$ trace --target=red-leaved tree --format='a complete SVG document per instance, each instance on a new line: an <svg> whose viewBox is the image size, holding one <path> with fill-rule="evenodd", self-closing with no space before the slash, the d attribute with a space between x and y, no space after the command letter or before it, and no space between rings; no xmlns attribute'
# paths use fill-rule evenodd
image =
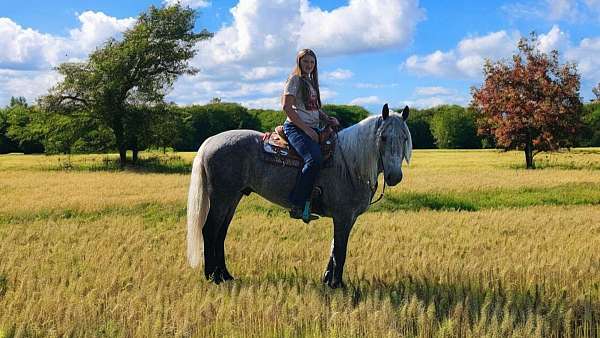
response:
<svg viewBox="0 0 600 338"><path fill-rule="evenodd" d="M540 151L555 151L562 147L570 147L580 126L581 107L580 88L580 77L574 63L559 64L559 53L555 50L548 54L541 52L536 48L537 42L536 34L532 34L530 39L522 38L518 44L518 51L512 58L512 62L487 60L484 66L484 82L481 88L472 88L473 98L471 104L477 113L479 135L491 135L495 138L497 145L506 149L519 149L525 152L527 169L535 169L533 157Z"/></svg>

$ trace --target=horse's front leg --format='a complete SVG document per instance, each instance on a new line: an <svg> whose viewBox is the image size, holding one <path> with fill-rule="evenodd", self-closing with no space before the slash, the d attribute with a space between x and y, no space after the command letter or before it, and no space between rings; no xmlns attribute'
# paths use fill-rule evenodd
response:
<svg viewBox="0 0 600 338"><path fill-rule="evenodd" d="M334 229L334 237L332 243L330 259L323 277L323 282L332 288L345 287L342 279L347 250L347 246L350 233L356 218L349 215L333 217Z"/></svg>

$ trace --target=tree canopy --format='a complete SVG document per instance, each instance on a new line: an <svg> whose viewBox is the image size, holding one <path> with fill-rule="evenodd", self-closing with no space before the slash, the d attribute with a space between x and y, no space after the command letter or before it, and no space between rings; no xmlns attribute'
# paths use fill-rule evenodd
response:
<svg viewBox="0 0 600 338"><path fill-rule="evenodd" d="M197 34L193 30L196 16L194 10L177 5L161 8L151 6L147 12L140 15L133 27L125 32L121 41L110 39L91 54L86 62L61 64L56 69L65 78L40 100L43 108L50 112L69 116L73 118L89 118L112 131L120 156L122 166L126 161L126 149L134 150L134 160L137 152L146 140L140 140L141 135L153 135L147 131L157 122L154 106L162 104L164 97L179 75L194 74L197 70L189 66L188 62L196 53L194 46L197 41L211 36L205 31Z"/></svg>
<svg viewBox="0 0 600 338"><path fill-rule="evenodd" d="M473 88L472 106L478 116L480 134L489 134L494 136L497 145L509 149L524 149L527 168L534 168L533 156L540 151L552 151L562 147L572 146L580 126L581 100L579 93L580 87L580 78L575 64L567 63L561 66L557 50L547 54L536 49L537 37L533 33L530 39L522 38L518 44L518 53L512 56L512 62L500 61L492 62L488 60L484 66L484 82L481 88Z"/></svg>

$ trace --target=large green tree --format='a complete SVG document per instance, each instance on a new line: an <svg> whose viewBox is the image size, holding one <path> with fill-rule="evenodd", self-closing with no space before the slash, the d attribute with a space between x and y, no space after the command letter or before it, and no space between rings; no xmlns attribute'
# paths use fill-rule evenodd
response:
<svg viewBox="0 0 600 338"><path fill-rule="evenodd" d="M528 169L534 168L534 156L537 152L556 150L561 147L572 146L580 126L581 109L580 86L580 78L575 64L567 63L561 66L557 50L547 54L536 49L537 41L536 35L532 35L531 39L521 39L518 45L518 53L513 55L512 62L486 62L484 69L484 84L479 88L474 88L472 106L479 115L480 133L494 135L497 145L509 149L522 149L525 153L526 165Z"/></svg>
<svg viewBox="0 0 600 338"><path fill-rule="evenodd" d="M12 97L10 103L6 110L6 136L11 140L16 143L18 147L18 151L28 154L35 153L44 153L44 147L42 143L43 139L43 129L42 124L38 123L40 115L37 107L28 105L24 97Z"/></svg>
<svg viewBox="0 0 600 338"><path fill-rule="evenodd" d="M194 105L182 108L186 116L184 118L186 127L185 130L184 144L180 145L179 149L184 150L197 150L205 139L221 132L234 129L245 129L260 130L260 122L256 117L250 114L246 108L236 103L211 103L204 105Z"/></svg>
<svg viewBox="0 0 600 338"><path fill-rule="evenodd" d="M343 105L325 104L322 108L327 114L338 119L341 128L345 128L357 123L363 119L369 116L369 112L361 106L351 105Z"/></svg>
<svg viewBox="0 0 600 338"><path fill-rule="evenodd" d="M481 148L481 142L477 135L477 129L475 119L472 112L458 105L443 105L435 108L435 113L431 120L431 130L438 148L457 149L466 149Z"/></svg>
<svg viewBox="0 0 600 338"><path fill-rule="evenodd" d="M151 109L140 111L139 106L154 106L160 104L178 76L185 74L194 74L197 70L190 66L188 62L195 54L194 46L197 41L210 37L209 33L205 31L198 33L194 32L195 10L177 5L163 8L150 7L148 11L139 16L134 26L125 32L121 40L110 39L91 54L86 62L74 63L64 63L57 67L58 72L64 76L64 80L50 90L49 94L40 99L41 105L50 112L68 115L86 114L112 131L120 156L120 165L126 165L126 150L133 150L135 159L144 137L158 110Z"/></svg>

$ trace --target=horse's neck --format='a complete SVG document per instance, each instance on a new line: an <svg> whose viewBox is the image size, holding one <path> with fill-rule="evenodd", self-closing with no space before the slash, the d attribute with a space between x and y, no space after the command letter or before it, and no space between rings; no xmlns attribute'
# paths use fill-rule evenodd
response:
<svg viewBox="0 0 600 338"><path fill-rule="evenodd" d="M360 181L376 182L378 173L378 154L376 141L377 121L377 117L371 117L353 126L343 130L339 135L339 145L342 151L337 162L340 167L342 174L346 175L350 174L352 179ZM347 164L348 170L344 169Z"/></svg>

